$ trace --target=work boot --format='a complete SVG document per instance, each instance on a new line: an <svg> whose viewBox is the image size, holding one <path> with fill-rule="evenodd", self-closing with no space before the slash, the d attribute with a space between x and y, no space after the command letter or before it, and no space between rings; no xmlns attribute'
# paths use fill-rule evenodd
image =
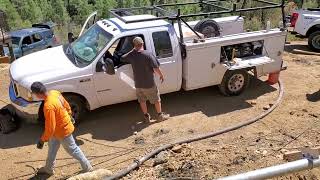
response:
<svg viewBox="0 0 320 180"><path fill-rule="evenodd" d="M170 117L170 115L166 113L162 112L160 113L158 113L158 117L157 120L160 121L168 120Z"/></svg>
<svg viewBox="0 0 320 180"><path fill-rule="evenodd" d="M149 123L151 119L151 117L149 113L145 113L147 114L144 114L144 119L146 123Z"/></svg>
<svg viewBox="0 0 320 180"><path fill-rule="evenodd" d="M38 169L37 173L40 174L45 174L52 175L56 172L54 170L46 167L42 167Z"/></svg>

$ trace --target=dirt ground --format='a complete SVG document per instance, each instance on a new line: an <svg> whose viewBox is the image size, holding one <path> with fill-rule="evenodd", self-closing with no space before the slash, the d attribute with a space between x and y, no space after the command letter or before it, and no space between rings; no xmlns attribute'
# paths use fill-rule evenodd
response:
<svg viewBox="0 0 320 180"><path fill-rule="evenodd" d="M124 179L212 179L225 176L283 163L282 156L284 152L298 149L305 146L315 147L320 145L320 56L293 54L293 49L306 49L305 42L293 42L285 47L288 52L284 54L284 59L288 66L287 70L281 73L281 77L284 83L285 95L281 105L267 117L256 123L236 131L201 141L188 144L176 149L163 152L159 156L148 161L138 170L131 173ZM220 94L217 87L211 87L188 92L183 91L162 96L164 109L173 116L170 120L151 124L140 123L141 117L137 103L133 102L114 105L98 109L90 113L86 119L77 127L75 134L77 138L77 142L90 160L95 168L105 168L115 172L126 167L135 159L140 157L163 144L221 129L255 116L264 111L263 107L273 103L277 96L277 85L270 86L263 81L253 79L248 90L238 97L225 97ZM47 153L47 146L42 150L37 150L35 144L41 133L42 129L40 125L24 123L18 131L8 135L0 135L0 179L64 179L78 173L81 166L74 160L61 148L59 152L56 167L56 175L51 177L35 176L34 169L44 164ZM1 71L0 94L0 107L9 101L7 96L8 78L7 70L0 66ZM274 179L320 179L320 168Z"/></svg>

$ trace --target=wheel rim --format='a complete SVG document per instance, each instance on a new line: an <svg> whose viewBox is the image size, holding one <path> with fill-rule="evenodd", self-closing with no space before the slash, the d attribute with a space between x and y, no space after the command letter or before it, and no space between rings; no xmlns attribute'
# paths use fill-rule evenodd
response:
<svg viewBox="0 0 320 180"><path fill-rule="evenodd" d="M215 28L211 26L209 26L205 27L202 31L202 34L205 35L206 38L212 37L216 37L217 35L216 31L215 33Z"/></svg>
<svg viewBox="0 0 320 180"><path fill-rule="evenodd" d="M319 49L320 49L320 35L315 36L312 40L312 44L314 48Z"/></svg>
<svg viewBox="0 0 320 180"><path fill-rule="evenodd" d="M245 82L245 78L244 75L240 74L235 74L229 79L228 84L228 89L232 92L237 92L241 90L244 86Z"/></svg>

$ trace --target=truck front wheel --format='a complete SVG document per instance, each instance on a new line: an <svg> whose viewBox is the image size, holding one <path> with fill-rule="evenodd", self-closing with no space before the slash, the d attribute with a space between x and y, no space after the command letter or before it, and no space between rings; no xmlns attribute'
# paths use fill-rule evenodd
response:
<svg viewBox="0 0 320 180"><path fill-rule="evenodd" d="M68 102L72 110L72 115L74 119L76 124L82 119L86 112L85 103L81 97L74 95L70 95L66 94L68 95L64 95L65 98Z"/></svg>
<svg viewBox="0 0 320 180"><path fill-rule="evenodd" d="M308 44L309 46L313 51L320 52L320 31L315 31L317 32L313 32L312 35L311 33L308 39Z"/></svg>
<svg viewBox="0 0 320 180"><path fill-rule="evenodd" d="M86 113L85 102L79 97L75 95L64 95L64 97L68 102L72 110L72 115L74 119L76 124L79 123L79 122L85 114ZM39 108L38 115L38 122L42 124L44 124L45 120L43 109L44 105L44 103L42 102Z"/></svg>
<svg viewBox="0 0 320 180"><path fill-rule="evenodd" d="M231 71L227 71L224 76L222 81L219 87L221 93L227 96L235 96L239 95L248 87L250 78L248 73L244 70L233 70Z"/></svg>

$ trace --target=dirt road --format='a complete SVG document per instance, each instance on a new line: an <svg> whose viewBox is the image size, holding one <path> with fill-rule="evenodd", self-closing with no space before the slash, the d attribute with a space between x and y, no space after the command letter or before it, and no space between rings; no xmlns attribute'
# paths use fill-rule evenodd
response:
<svg viewBox="0 0 320 180"><path fill-rule="evenodd" d="M306 146L320 146L320 56L294 54L290 53L294 48L305 49L304 43L296 42L286 47L289 52L283 56L288 66L288 70L282 72L281 76L285 86L285 97L280 107L262 121L236 131L210 139L188 144L176 152L170 151L163 153L159 159L165 160L153 168L153 163L159 163L156 159L150 160L138 170L128 175L126 179L158 179L180 177L185 177L197 179L210 179L234 174L268 166L284 163L281 156L284 151ZM75 133L81 148L90 159L95 168L106 168L115 171L125 167L136 158L143 155L158 146L184 137L189 137L223 128L259 114L263 111L263 107L274 101L277 94L277 86L270 86L260 80L253 80L248 90L239 97L225 97L219 94L217 87L211 87L188 92L179 92L166 95L162 97L165 110L173 116L169 121L151 124L139 123L141 116L136 102L131 102L105 107L92 112L88 116L78 127ZM0 179L38 179L42 177L34 177L34 168L43 165L46 157L47 147L42 150L36 149L35 144L41 133L41 126L34 124L24 124L17 132L7 135L0 135ZM80 171L80 166L61 149L58 155L56 174L48 179L64 179ZM280 179L320 179L320 168L315 170L289 175ZM8 102L7 93L8 78L7 70L1 70L0 99ZM0 102L0 107L6 104Z"/></svg>

